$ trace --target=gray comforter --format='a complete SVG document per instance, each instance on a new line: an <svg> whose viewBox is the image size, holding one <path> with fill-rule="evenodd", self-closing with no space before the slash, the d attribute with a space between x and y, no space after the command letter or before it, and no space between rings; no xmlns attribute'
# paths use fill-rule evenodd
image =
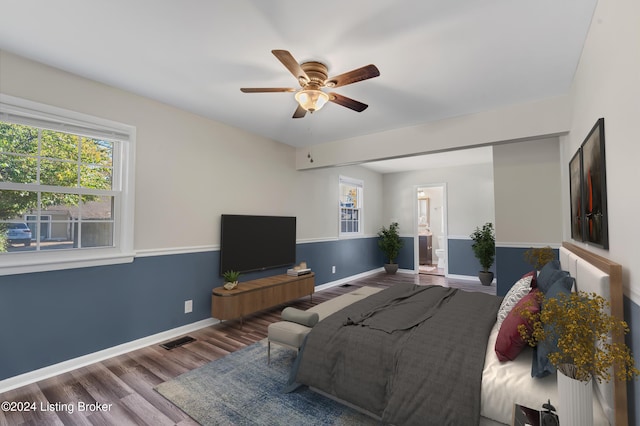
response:
<svg viewBox="0 0 640 426"><path fill-rule="evenodd" d="M297 372L293 372L296 382L313 387L360 407L381 418L384 423L396 425L477 425L480 417L480 389L488 336L495 321L500 301L499 297L437 286L418 286L407 284L398 284L351 305L319 322L309 334L298 361Z"/></svg>

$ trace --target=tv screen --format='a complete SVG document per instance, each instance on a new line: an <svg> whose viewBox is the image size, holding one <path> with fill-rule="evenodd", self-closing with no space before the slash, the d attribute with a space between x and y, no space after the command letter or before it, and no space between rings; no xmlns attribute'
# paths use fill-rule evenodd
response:
<svg viewBox="0 0 640 426"><path fill-rule="evenodd" d="M285 266L294 264L296 259L296 217L239 215L232 215L222 214L221 219L220 267L220 274L230 270L241 272L256 271Z"/></svg>

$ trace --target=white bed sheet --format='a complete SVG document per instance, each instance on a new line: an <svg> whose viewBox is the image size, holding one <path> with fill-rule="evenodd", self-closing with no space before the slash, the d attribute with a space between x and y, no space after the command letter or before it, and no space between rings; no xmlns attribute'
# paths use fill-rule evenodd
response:
<svg viewBox="0 0 640 426"><path fill-rule="evenodd" d="M551 375L544 378L531 378L531 360L533 350L527 346L523 351L514 361L500 362L497 357L494 349L499 327L495 325L490 335L488 343L482 381L481 402L481 416L501 423L512 424L514 402L528 407L541 409L543 403L550 399L555 408L558 408L558 399L556 379L556 375ZM594 391L594 426L608 426L609 424Z"/></svg>

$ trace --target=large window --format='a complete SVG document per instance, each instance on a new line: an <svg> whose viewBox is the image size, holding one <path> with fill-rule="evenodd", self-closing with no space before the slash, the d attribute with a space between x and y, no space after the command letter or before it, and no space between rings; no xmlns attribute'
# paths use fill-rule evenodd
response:
<svg viewBox="0 0 640 426"><path fill-rule="evenodd" d="M131 260L132 244L132 209L133 195L131 185L134 128L127 126L6 96L0 94L0 192L0 274L82 266ZM106 262L95 262L101 259L110 259Z"/></svg>
<svg viewBox="0 0 640 426"><path fill-rule="evenodd" d="M340 229L339 233L341 236L358 235L362 233L363 199L363 181L346 177L340 175L339 182L339 217Z"/></svg>

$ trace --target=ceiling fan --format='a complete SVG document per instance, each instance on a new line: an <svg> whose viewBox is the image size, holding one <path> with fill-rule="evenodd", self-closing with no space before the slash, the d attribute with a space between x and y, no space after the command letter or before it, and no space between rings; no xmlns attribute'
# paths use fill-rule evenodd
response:
<svg viewBox="0 0 640 426"><path fill-rule="evenodd" d="M321 108L329 101L358 112L363 111L369 106L361 102L333 92L328 93L320 89L325 88L336 88L379 76L380 72L376 66L372 64L329 78L327 66L319 62L312 61L299 64L289 51L283 50L271 50L276 57L297 79L302 89L288 88L241 88L241 92L248 93L283 92L295 92L295 98L299 105L291 118L303 118L307 112L313 113Z"/></svg>

